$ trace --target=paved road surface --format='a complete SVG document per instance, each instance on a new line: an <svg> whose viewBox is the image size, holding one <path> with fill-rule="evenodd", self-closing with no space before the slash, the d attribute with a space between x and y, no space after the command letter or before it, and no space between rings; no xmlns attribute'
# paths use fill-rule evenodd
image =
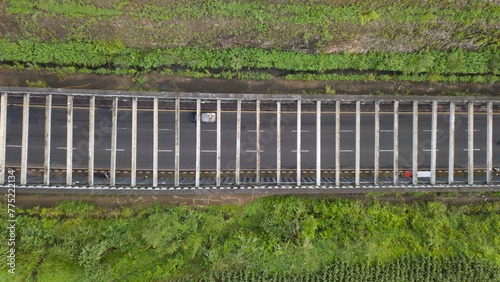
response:
<svg viewBox="0 0 500 282"><path fill-rule="evenodd" d="M111 109L96 109L95 169L105 169L109 167L110 151ZM161 110L159 117L159 169L174 169L174 112L170 110ZM32 106L30 110L29 151L28 158L30 167L43 167L44 133L44 107ZM153 112L149 110L140 110L138 114L138 169L152 169ZM52 114L52 142L51 146L52 168L64 168L66 155L66 108L54 106ZM7 166L20 166L21 141L22 107L15 105L8 105L7 145ZM261 116L261 168L271 169L276 167L276 113L264 112ZM88 147L88 109L83 107L74 109L74 168L86 168ZM283 112L282 117L282 167L289 169L296 168L296 112ZM349 109L341 115L341 168L354 168L355 156L355 114ZM184 109L181 113L181 169L195 169L195 135L196 123L189 121L192 110ZM225 110L222 114L222 169L234 169L236 135L236 112ZM241 169L255 168L255 113L251 111L242 112L241 157ZM117 169L129 169L131 156L131 110L121 109L118 114L118 136ZM306 169L315 167L316 125L316 116L314 112L302 112L302 167ZM374 112L362 112L361 117L361 169L373 169L374 151ZM380 129L380 160L381 168L391 169L393 154L393 114L383 112L381 116ZM322 113L322 168L334 168L334 152L335 114L331 112ZM400 113L399 153L401 169L411 168L412 128L412 113ZM201 140L201 169L215 169L216 131L216 124L202 124ZM419 166L424 170L430 168L430 159L431 113L419 113ZM477 113L474 118L475 167L484 169L486 164L486 114ZM455 159L457 168L467 168L467 113L456 113L456 152ZM437 168L447 169L448 165L448 114L441 112L438 116L438 137ZM500 166L500 119L500 114L494 114L494 166Z"/></svg>

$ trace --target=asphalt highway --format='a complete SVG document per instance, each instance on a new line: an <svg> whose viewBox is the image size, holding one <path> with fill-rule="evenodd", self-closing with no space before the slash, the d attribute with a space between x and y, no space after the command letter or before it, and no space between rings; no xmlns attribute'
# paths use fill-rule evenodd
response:
<svg viewBox="0 0 500 282"><path fill-rule="evenodd" d="M95 144L95 169L108 169L110 164L111 112L109 108L96 109ZM43 167L45 120L43 106L31 106L30 111L29 146L28 157L29 168ZM137 169L152 169L153 125L153 110L143 109L138 111ZM159 111L159 169L170 170L174 168L174 111L167 109ZM65 169L66 155L66 107L54 107L52 113L52 122L51 167ZM261 169L276 169L276 113L269 110L261 113ZM8 166L19 166L21 157L22 107L18 105L8 105L8 112L6 162ZM190 121L190 114L194 111L184 106L180 116L181 120L180 165L183 170L195 170L196 123ZM78 106L74 111L74 143L73 168L86 168L88 152L88 109ZM256 120L254 111L246 110L242 114L241 149L241 169L255 169ZM282 112L282 169L292 169L296 167L296 111ZM131 111L127 109L119 109L118 116L117 169L123 170L130 169L131 155ZM236 131L236 111L230 110L221 113L222 131L222 169L234 169L235 163ZM355 168L355 114L349 109L341 113L341 168ZM316 167L316 114L312 112L302 112L302 168L307 169ZM322 114L321 131L321 144L322 168L334 168L335 146L335 114L329 111ZM362 110L361 119L361 169L372 169L374 161L374 112ZM380 165L382 169L393 169L393 113L382 112L380 116ZM401 169L411 169L412 129L412 113L402 112L399 117L399 160ZM201 169L216 169L216 124L201 123ZM431 132L431 113L423 112L419 114L419 169L428 170L430 166ZM484 169L486 165L486 116L483 112L474 115L474 164L477 169ZM467 168L467 113L457 112L456 117L455 168ZM442 111L438 115L437 168L448 169L448 147L449 115ZM494 166L500 166L500 116L497 112L494 116Z"/></svg>

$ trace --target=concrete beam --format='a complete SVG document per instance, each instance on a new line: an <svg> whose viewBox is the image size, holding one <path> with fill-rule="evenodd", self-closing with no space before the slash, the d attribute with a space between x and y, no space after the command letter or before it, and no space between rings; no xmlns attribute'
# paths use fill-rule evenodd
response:
<svg viewBox="0 0 500 282"><path fill-rule="evenodd" d="M335 121L335 170L336 186L339 187L340 185L340 101L336 100Z"/></svg>
<svg viewBox="0 0 500 282"><path fill-rule="evenodd" d="M418 184L418 101L414 101L413 104L413 136L412 157L412 181L414 185Z"/></svg>
<svg viewBox="0 0 500 282"><path fill-rule="evenodd" d="M196 163L195 182L195 186L199 188L200 182L200 162L201 142L201 100L197 98L196 103L197 106L196 111Z"/></svg>
<svg viewBox="0 0 500 282"><path fill-rule="evenodd" d="M377 102L375 102L375 127L374 132L375 130L374 151L374 184L377 185L379 184L379 179L380 157L380 104L377 100Z"/></svg>
<svg viewBox="0 0 500 282"><path fill-rule="evenodd" d="M6 135L7 113L7 95L6 93L2 93L0 98L1 102L0 109L0 184L4 184L5 182L6 170Z"/></svg>
<svg viewBox="0 0 500 282"><path fill-rule="evenodd" d="M71 187L72 183L72 176L73 146L73 96L67 96L67 134L66 157L66 185Z"/></svg>
<svg viewBox="0 0 500 282"><path fill-rule="evenodd" d="M486 169L486 183L491 185L492 181L493 159L493 107L493 103L488 101L487 106L487 148Z"/></svg>
<svg viewBox="0 0 500 282"><path fill-rule="evenodd" d="M175 171L174 176L174 186L177 187L179 186L180 174L180 99L176 99L175 102L175 144L174 163L174 167Z"/></svg>
<svg viewBox="0 0 500 282"><path fill-rule="evenodd" d="M44 141L45 139L44 146L44 172L43 181L44 185L50 185L50 162L51 156L50 152L51 138L51 127L52 99L52 95L48 94L45 98L46 98L45 111L45 128Z"/></svg>
<svg viewBox="0 0 500 282"><path fill-rule="evenodd" d="M297 142L297 185L301 186L301 102L299 99L297 102L297 138L296 136Z"/></svg>
<svg viewBox="0 0 500 282"><path fill-rule="evenodd" d="M360 185L360 152L361 148L360 143L360 101L356 101L356 116L355 127L356 125L355 132L355 185L358 186Z"/></svg>
<svg viewBox="0 0 500 282"><path fill-rule="evenodd" d="M157 187L158 185L158 132L158 102L159 102L157 97L153 101L153 187Z"/></svg>
<svg viewBox="0 0 500 282"><path fill-rule="evenodd" d="M217 125L217 129L216 144L217 148L216 165L216 186L220 188L221 180L221 100L217 100L217 121L216 119Z"/></svg>
<svg viewBox="0 0 500 282"><path fill-rule="evenodd" d="M27 181L27 177L28 155L28 147L29 125L29 115L30 95L26 93L23 98L23 119L21 149L21 166L20 185L26 185Z"/></svg>
<svg viewBox="0 0 500 282"><path fill-rule="evenodd" d="M475 103L472 102L468 103L468 184L473 184L474 182L473 175L474 177L474 104Z"/></svg>
<svg viewBox="0 0 500 282"><path fill-rule="evenodd" d="M260 119L260 109L261 101L257 99L256 106L256 183L260 183L260 171L261 167L260 158Z"/></svg>
<svg viewBox="0 0 500 282"><path fill-rule="evenodd" d="M431 131L431 176L430 181L432 185L436 185L436 176L437 146L437 116L438 104L435 100L432 104Z"/></svg>
<svg viewBox="0 0 500 282"><path fill-rule="evenodd" d="M117 137L117 124L118 102L118 98L114 96L112 104L112 120L111 141L111 151L110 172L110 187L114 187L116 183L116 159Z"/></svg>
<svg viewBox="0 0 500 282"><path fill-rule="evenodd" d="M394 101L393 127L393 182L396 186L399 182L399 101Z"/></svg>
<svg viewBox="0 0 500 282"><path fill-rule="evenodd" d="M94 151L95 129L95 96L91 96L93 97L90 97L89 106L89 140L88 163L88 186L93 186L94 184Z"/></svg>
<svg viewBox="0 0 500 282"><path fill-rule="evenodd" d="M321 185L321 132L321 101L317 101L316 116L316 185L319 186Z"/></svg>
<svg viewBox="0 0 500 282"><path fill-rule="evenodd" d="M454 181L454 166L455 144L455 102L450 102L449 113L449 150L448 171L448 183L453 185Z"/></svg>
<svg viewBox="0 0 500 282"><path fill-rule="evenodd" d="M235 175L235 183L240 186L240 167L241 147L241 100L237 100L237 116L236 137L236 154Z"/></svg>
<svg viewBox="0 0 500 282"><path fill-rule="evenodd" d="M132 126L131 159L131 186L134 187L136 186L137 163L137 102L138 102L136 97L132 99Z"/></svg>
<svg viewBox="0 0 500 282"><path fill-rule="evenodd" d="M281 183L281 101L277 101L277 120L276 124L277 140L277 184L280 185Z"/></svg>

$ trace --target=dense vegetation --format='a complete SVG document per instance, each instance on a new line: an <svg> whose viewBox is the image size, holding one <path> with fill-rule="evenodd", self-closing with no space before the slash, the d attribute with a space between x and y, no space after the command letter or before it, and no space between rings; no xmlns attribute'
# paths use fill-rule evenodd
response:
<svg viewBox="0 0 500 282"><path fill-rule="evenodd" d="M269 79L277 76L292 80L391 80L466 82L495 82L500 80L500 28L500 6L490 1L456 1L446 0L424 1L409 0L369 1L287 1L275 0L251 1L211 0L157 1L45 0L38 1L16 0L0 0L0 62L11 66L34 69L51 67L66 68L66 73L107 73L137 75L152 72L197 77ZM358 73L345 75L325 71L354 70ZM286 71L279 75L266 72L269 68ZM370 75L359 72L370 69Z"/></svg>
<svg viewBox="0 0 500 282"><path fill-rule="evenodd" d="M205 50L187 47L170 49L153 49L147 50L125 47L121 41L84 43L78 42L57 43L51 42L35 42L27 40L15 42L0 38L0 61L7 62L22 63L27 66L48 65L62 66L68 73L89 73L94 72L103 74L114 73L120 75L128 74L133 75L146 73L152 70L164 74L173 74L197 77L270 79L274 76L264 72L237 72L242 69L274 69L294 72L283 77L289 80L358 80L369 81L377 79L386 81L392 79L415 81L478 82L495 82L500 80L500 53L490 47L474 51L464 51L460 48L449 51L431 51L427 50L411 53L388 53L372 52L365 54L307 54L302 52L245 48L235 48L228 50ZM364 74L360 75L322 74L324 71L349 69L361 71L370 70L392 72L392 75ZM174 73L170 68L174 66L187 68Z"/></svg>
<svg viewBox="0 0 500 282"><path fill-rule="evenodd" d="M129 208L110 212L85 202L65 202L54 208L23 210L17 218L17 281L34 278L38 281L109 281L113 280L132 281L163 281L174 278L199 279L219 278L223 281L283 281L299 278L303 281L331 280L352 281L456 281L500 281L500 203L486 203L473 206L446 206L439 202L417 202L413 204L388 204L375 201L333 200L290 197L267 197L243 206L217 206L202 208L152 206L148 208L133 210ZM0 242L2 253L6 254L6 212L2 212L2 234ZM11 276L3 270L0 279L6 281Z"/></svg>

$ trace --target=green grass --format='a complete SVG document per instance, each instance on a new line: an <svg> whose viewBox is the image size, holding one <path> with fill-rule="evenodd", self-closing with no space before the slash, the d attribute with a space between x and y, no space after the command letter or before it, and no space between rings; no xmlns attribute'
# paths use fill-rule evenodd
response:
<svg viewBox="0 0 500 282"><path fill-rule="evenodd" d="M47 68L58 67L71 71L70 67L101 74L140 75L149 72L162 73L171 66L189 68L176 72L181 76L270 80L273 76L262 71L269 68L295 72L284 76L288 80L353 80L366 81L383 80L496 83L500 72L500 32L497 27L500 21L500 8L490 1L455 1L447 0L425 1L408 0L370 1L303 1L273 0L253 1L193 0L171 1L145 0L141 1L63 0L0 0L0 62L18 66ZM345 69L370 70L373 74L336 75L324 71ZM377 71L395 71L394 75L379 75ZM242 68L251 72L239 72Z"/></svg>
<svg viewBox="0 0 500 282"><path fill-rule="evenodd" d="M153 44L163 47L185 46L218 48L222 45L258 47L266 46L285 49L304 48L317 51L328 50L342 40L353 41L367 35L373 38L369 46L360 46L366 50L383 50L390 47L383 40L399 41L405 39L406 48L413 50L428 46L443 47L447 44L469 42L482 44L498 44L498 31L494 25L500 21L500 12L498 6L488 1L461 1L441 0L426 2L412 0L396 1L280 1L276 0L250 1L197 0L167 1L148 0L142 1L117 0L112 2L97 0L42 0L34 2L27 0L2 0L2 10L6 19L0 33L11 39L25 39L46 40L50 38L70 40L108 40L119 39L129 46L149 47ZM445 42L436 42L434 36L444 33L440 38ZM227 38L232 38L231 42L221 42Z"/></svg>
<svg viewBox="0 0 500 282"><path fill-rule="evenodd" d="M42 281L108 281L112 280L135 281L168 280L181 277L200 279L217 276L224 281L242 281L246 275L254 276L261 281L268 281L277 276L287 280L291 277L303 277L305 281L322 277L354 281L455 280L498 281L500 270L500 240L499 236L500 202L448 207L439 202L416 202L412 204L391 204L375 201L336 200L290 197L265 197L244 206L215 206L200 208L157 206L139 209L124 208L110 212L84 202L65 202L54 208L22 210L17 218L17 274L15 281L36 279ZM1 216L2 236L0 240L2 252L7 251L6 211ZM9 280L3 264L0 280Z"/></svg>

